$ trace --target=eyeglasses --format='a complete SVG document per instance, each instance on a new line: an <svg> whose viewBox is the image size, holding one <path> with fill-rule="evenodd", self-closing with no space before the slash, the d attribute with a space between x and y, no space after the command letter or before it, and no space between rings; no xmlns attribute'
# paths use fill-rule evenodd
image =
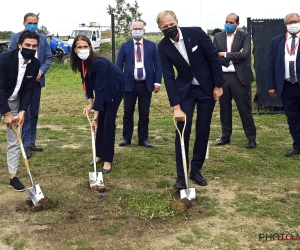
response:
<svg viewBox="0 0 300 250"><path fill-rule="evenodd" d="M284 23L287 25L293 24L296 24L300 22L300 20L298 21L292 21Z"/></svg>

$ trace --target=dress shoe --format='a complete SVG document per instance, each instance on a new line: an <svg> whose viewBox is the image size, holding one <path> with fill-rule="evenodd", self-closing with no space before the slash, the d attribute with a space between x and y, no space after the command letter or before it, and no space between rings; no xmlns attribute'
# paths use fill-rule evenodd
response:
<svg viewBox="0 0 300 250"><path fill-rule="evenodd" d="M105 169L103 168L102 170L102 174L107 174L111 172L112 170L112 164L110 168L111 169Z"/></svg>
<svg viewBox="0 0 300 250"><path fill-rule="evenodd" d="M30 147L26 147L24 148L25 154L27 159L30 159L32 155L31 148Z"/></svg>
<svg viewBox="0 0 300 250"><path fill-rule="evenodd" d="M248 141L248 143L246 147L247 148L256 148L256 141L255 140L252 140Z"/></svg>
<svg viewBox="0 0 300 250"><path fill-rule="evenodd" d="M230 139L225 137L221 137L221 138L216 144L217 146L221 146L227 144L231 143L230 142Z"/></svg>
<svg viewBox="0 0 300 250"><path fill-rule="evenodd" d="M150 144L147 140L143 141L139 141L138 145L150 148L153 148L154 146Z"/></svg>
<svg viewBox="0 0 300 250"><path fill-rule="evenodd" d="M34 145L33 143L30 147L32 151L39 151L39 152L43 151L43 148L41 147L36 147L35 143Z"/></svg>
<svg viewBox="0 0 300 250"><path fill-rule="evenodd" d="M286 157L289 157L300 154L300 150L296 149L294 149L290 151L285 154Z"/></svg>
<svg viewBox="0 0 300 250"><path fill-rule="evenodd" d="M207 185L207 181L205 179L201 174L200 171L191 171L190 175L190 179L194 181L195 181L196 184L201 186L205 186Z"/></svg>
<svg viewBox="0 0 300 250"><path fill-rule="evenodd" d="M119 146L126 146L131 144L131 141L126 139L125 139L119 143Z"/></svg>
<svg viewBox="0 0 300 250"><path fill-rule="evenodd" d="M175 188L173 189L186 189L186 185L184 177L177 177L176 183L175 183L173 187Z"/></svg>

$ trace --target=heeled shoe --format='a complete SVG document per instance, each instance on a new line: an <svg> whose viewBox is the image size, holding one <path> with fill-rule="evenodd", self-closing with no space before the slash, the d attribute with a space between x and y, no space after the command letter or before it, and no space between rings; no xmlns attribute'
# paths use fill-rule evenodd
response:
<svg viewBox="0 0 300 250"><path fill-rule="evenodd" d="M111 169L105 169L103 168L102 170L102 174L107 174L111 172L112 170L112 164L110 168Z"/></svg>

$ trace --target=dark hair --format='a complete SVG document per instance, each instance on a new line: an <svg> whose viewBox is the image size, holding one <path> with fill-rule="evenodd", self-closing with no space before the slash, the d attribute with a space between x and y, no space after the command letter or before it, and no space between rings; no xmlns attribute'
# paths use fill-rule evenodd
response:
<svg viewBox="0 0 300 250"><path fill-rule="evenodd" d="M17 44L21 44L23 43L25 39L36 39L39 45L39 40L40 40L39 36L36 32L28 30L26 30L22 32L19 37L18 42Z"/></svg>
<svg viewBox="0 0 300 250"><path fill-rule="evenodd" d="M70 63L71 68L73 72L78 73L76 72L81 71L82 64L82 60L80 59L75 51L76 45L78 41L83 41L87 42L89 47L90 47L90 53L89 57L85 60L85 64L87 68L88 71L91 67L93 59L97 57L102 57L95 53L92 47L91 42L89 38L83 35L79 35L77 36L76 36L73 42L71 50Z"/></svg>
<svg viewBox="0 0 300 250"><path fill-rule="evenodd" d="M37 15L33 13L28 13L24 15L24 22L25 24L26 20L29 16L36 17L38 21L39 19L38 15Z"/></svg>

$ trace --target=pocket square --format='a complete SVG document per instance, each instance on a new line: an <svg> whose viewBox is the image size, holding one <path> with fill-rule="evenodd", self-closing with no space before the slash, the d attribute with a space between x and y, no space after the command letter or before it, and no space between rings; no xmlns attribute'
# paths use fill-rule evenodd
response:
<svg viewBox="0 0 300 250"><path fill-rule="evenodd" d="M193 52L198 48L197 44L196 46L192 48L192 52Z"/></svg>
<svg viewBox="0 0 300 250"><path fill-rule="evenodd" d="M32 78L34 76L26 76L26 78Z"/></svg>

